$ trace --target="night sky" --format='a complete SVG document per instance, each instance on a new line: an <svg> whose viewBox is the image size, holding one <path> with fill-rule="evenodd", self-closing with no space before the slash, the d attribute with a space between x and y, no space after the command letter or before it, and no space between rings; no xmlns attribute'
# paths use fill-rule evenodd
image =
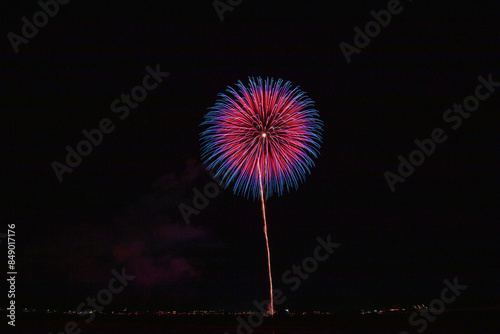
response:
<svg viewBox="0 0 500 334"><path fill-rule="evenodd" d="M211 1L69 1L16 55L7 37L3 38L2 61L3 186L2 234L8 222L17 224L18 307L74 309L79 303L106 287L115 268L137 276L105 309L120 308L190 310L202 309L253 310L252 301L268 297L266 251L259 203L234 195L231 189L224 190L186 224L177 206L182 203L192 206L193 188L202 189L211 179L201 162L199 135L203 117L226 87L251 76L282 78L305 91L314 102L324 124L324 141L315 168L298 190L267 200L270 245L275 286L283 290L288 300L277 309L306 310L348 310L428 303L439 295L447 278L469 286L452 306L462 308L498 305L500 296L499 195L500 176L498 112L500 88L483 101L455 131L443 118L445 112L475 92L479 75L500 82L498 17L499 1L464 2L401 1L402 10L348 63L339 46L342 42L354 45L355 28L374 20L369 11L387 9L387 1L244 1L220 20ZM397 183L392 193L383 174L387 171L397 173L400 155L406 158L417 148L413 141L429 138L434 128L442 128L448 138L402 183ZM51 163L65 163L67 145L73 148L85 138L81 131L95 129L105 117L116 127L59 183ZM295 292L282 282L280 275L313 254L319 236L342 244ZM142 83L147 67L170 73L124 120L110 108L113 101ZM4 1L1 7L4 37L10 32L21 34L23 15L31 19L40 8L36 1Z"/></svg>

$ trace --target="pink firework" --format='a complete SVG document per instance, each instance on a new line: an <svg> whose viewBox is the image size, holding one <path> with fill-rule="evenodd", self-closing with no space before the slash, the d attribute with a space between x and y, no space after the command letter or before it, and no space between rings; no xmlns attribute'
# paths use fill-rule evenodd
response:
<svg viewBox="0 0 500 334"><path fill-rule="evenodd" d="M269 245L268 241L265 203L267 198L275 193L281 195L285 189L298 188L298 184L305 181L305 176L314 165L313 158L318 157L321 141L322 123L317 112L313 107L313 102L298 87L291 90L291 83L273 79L249 78L249 86L245 87L240 80L236 85L240 90L238 92L229 86L227 90L231 95L219 94L220 98L207 114L202 125L209 125L208 129L201 133L202 149L202 157L209 170L213 169L227 186L233 184L234 193L248 197L261 198L268 262L270 289L270 313L274 315L273 292Z"/></svg>

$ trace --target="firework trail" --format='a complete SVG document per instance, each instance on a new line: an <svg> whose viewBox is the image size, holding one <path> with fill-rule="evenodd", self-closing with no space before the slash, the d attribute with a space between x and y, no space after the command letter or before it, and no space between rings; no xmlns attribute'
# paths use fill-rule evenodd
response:
<svg viewBox="0 0 500 334"><path fill-rule="evenodd" d="M270 287L270 310L271 315L274 315L273 286L270 257L270 252L268 239L267 228L267 223L265 206L264 189L262 182L262 176L261 171L259 166L259 179L261 199L262 211L263 215L264 227L264 232L266 243L268 270L268 271Z"/></svg>
<svg viewBox="0 0 500 334"><path fill-rule="evenodd" d="M240 80L236 85L239 91L228 86L227 94L220 94L215 106L210 108L201 126L207 125L208 129L201 133L202 151L202 158L208 169L216 170L215 177L221 177L221 182L226 187L233 182L233 192L248 198L260 199L262 208L268 263L270 290L270 314L274 315L273 291L269 244L268 239L265 201L274 194L281 195L286 190L297 189L299 184L305 181L305 176L314 165L313 158L318 158L321 140L322 124L317 111L313 107L313 102L297 87L292 90L290 82L276 81L272 79L250 78L248 88Z"/></svg>

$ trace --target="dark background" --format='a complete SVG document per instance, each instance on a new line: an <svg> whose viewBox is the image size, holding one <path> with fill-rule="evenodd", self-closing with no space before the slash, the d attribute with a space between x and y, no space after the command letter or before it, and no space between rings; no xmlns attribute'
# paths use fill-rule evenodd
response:
<svg viewBox="0 0 500 334"><path fill-rule="evenodd" d="M426 304L439 296L446 278L469 286L450 308L470 308L499 306L499 169L498 92L494 93L454 132L442 119L444 111L474 92L479 74L500 81L498 19L500 6L497 1L445 2L422 1L402 2L404 8L348 65L340 50L340 42L353 43L355 25L361 28L372 19L369 11L385 9L388 1L244 1L220 21L210 1L86 1L72 0L16 54L5 36L2 47L2 108L3 232L8 222L17 224L17 307L72 309L107 286L113 267L137 276L105 309L221 309L230 310L253 309L252 300L266 300L268 291L265 245L259 204L236 196L226 189L186 226L177 208L180 203L192 204L194 186L201 190L210 179L200 164L199 126L205 113L227 86L251 76L282 78L300 86L314 101L324 123L324 139L321 154L306 182L298 190L268 201L268 223L275 286L284 290L288 301L279 307L294 310L345 310ZM449 138L392 194L382 174L386 171L397 172L398 154L407 157L414 148L413 140L428 138L435 127L443 127ZM80 131L94 129L102 118L111 118L117 128L59 184L50 163L65 160L65 145L73 147L84 138ZM313 253L317 238L329 235L342 246L293 293L281 280L281 274ZM157 66L171 74L122 122L110 109L111 102L141 83L147 66ZM3 35L11 31L20 34L23 15L30 19L40 9L35 1L2 1Z"/></svg>

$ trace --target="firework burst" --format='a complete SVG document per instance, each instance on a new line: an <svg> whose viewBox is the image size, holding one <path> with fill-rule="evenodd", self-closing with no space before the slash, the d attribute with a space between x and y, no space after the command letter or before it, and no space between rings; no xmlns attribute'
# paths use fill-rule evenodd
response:
<svg viewBox="0 0 500 334"><path fill-rule="evenodd" d="M281 195L286 190L296 189L314 165L313 158L318 157L321 141L322 123L317 112L313 107L313 102L298 87L291 89L291 82L276 81L272 79L250 78L248 88L240 80L236 85L239 91L228 86L227 94L220 94L215 106L210 108L202 125L209 128L201 133L202 151L202 158L208 170L215 170L216 174L227 187L232 183L235 194L261 199L268 260L270 288L270 314L274 313L272 280L265 208L266 199L274 194Z"/></svg>

